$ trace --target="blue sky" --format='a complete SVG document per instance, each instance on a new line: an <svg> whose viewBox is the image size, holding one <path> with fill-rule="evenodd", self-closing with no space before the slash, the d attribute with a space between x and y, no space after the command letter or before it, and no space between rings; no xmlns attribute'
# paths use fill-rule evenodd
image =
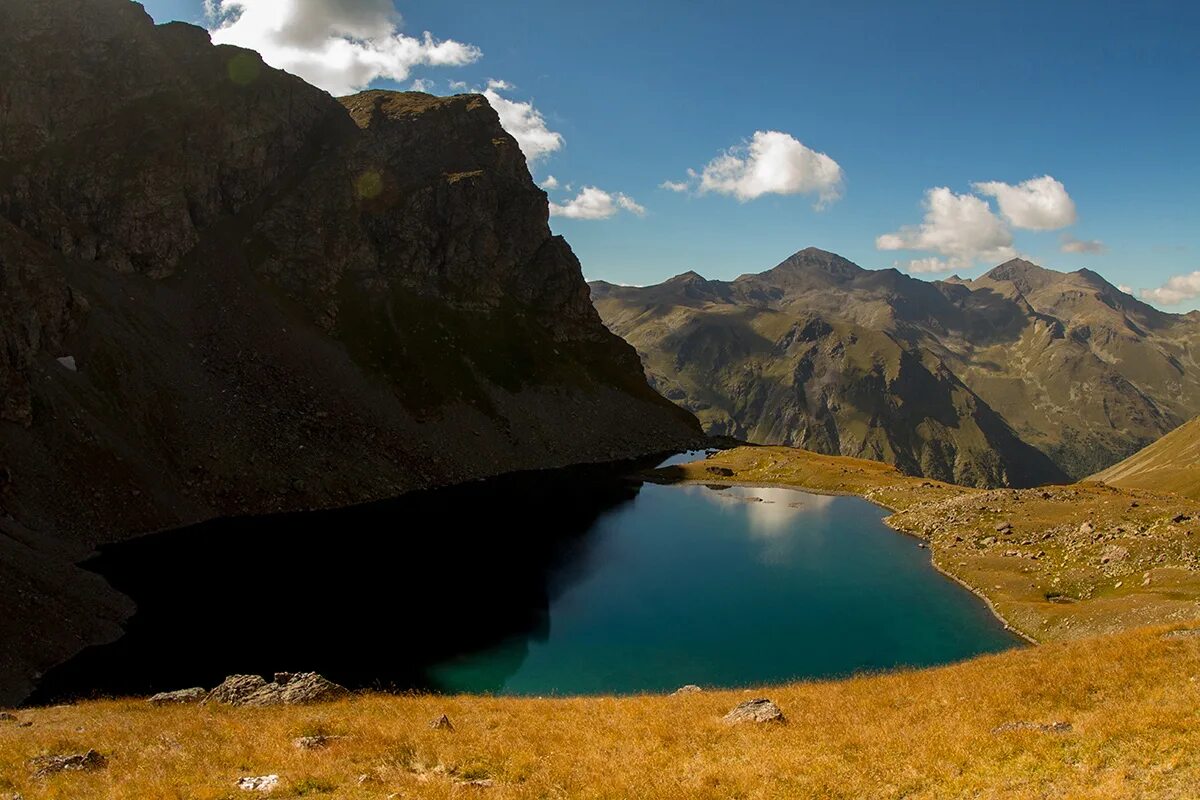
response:
<svg viewBox="0 0 1200 800"><path fill-rule="evenodd" d="M647 285L690 268L715 279L763 270L806 245L833 250L866 267L941 268L972 277L1011 252L1058 269L1090 268L1133 290L1160 288L1175 276L1174 290L1146 297L1172 311L1200 309L1200 4L1103 2L927 2L721 3L704 0L611 0L607 3L402 0L395 6L403 21L390 35L420 37L423 31L470 49L422 59L455 63L436 67L412 58L370 85L403 88L427 80L433 93L452 93L451 80L481 90L492 80L508 84L493 91L508 103L530 103L562 146L531 160L535 179L557 178L553 227L573 244L588 277ZM363 26L386 0L226 0L226 25L242 13L291 15L306 24L307 46L318 39L310 30L348 13ZM205 22L201 0L150 0L144 4L155 19ZM746 147L758 132L777 132L775 158L757 159ZM817 152L832 160L838 180L815 175ZM571 203L587 185L606 193ZM665 181L689 183L682 193L660 188ZM941 213L921 230L930 203ZM705 168L732 148L732 162ZM1020 187L1023 182L1044 176L1054 181ZM977 182L1002 183L988 191Z"/></svg>

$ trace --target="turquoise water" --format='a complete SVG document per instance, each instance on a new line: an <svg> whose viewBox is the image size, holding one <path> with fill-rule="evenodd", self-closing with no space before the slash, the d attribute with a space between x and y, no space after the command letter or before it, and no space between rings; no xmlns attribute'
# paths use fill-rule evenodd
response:
<svg viewBox="0 0 1200 800"><path fill-rule="evenodd" d="M43 677L33 702L48 703L91 695L140 695L192 686L214 686L229 674L317 671L351 688L544 695L665 691L687 683L729 687L943 663L1019 645L974 595L932 569L928 551L882 524L884 511L858 498L821 496L787 490L648 485L630 476L650 465L629 463L516 474L344 509L216 520L107 547L87 564L138 607L118 640L88 649Z"/></svg>
<svg viewBox="0 0 1200 800"><path fill-rule="evenodd" d="M445 660L427 669L430 684L444 691L532 695L614 693L670 690L687 683L725 687L844 675L859 671L942 664L1020 644L974 595L938 573L916 541L884 526L885 511L859 498L822 496L783 489L644 485L632 500L600 516L589 535L589 547L560 584L537 631L513 637L494 647Z"/></svg>

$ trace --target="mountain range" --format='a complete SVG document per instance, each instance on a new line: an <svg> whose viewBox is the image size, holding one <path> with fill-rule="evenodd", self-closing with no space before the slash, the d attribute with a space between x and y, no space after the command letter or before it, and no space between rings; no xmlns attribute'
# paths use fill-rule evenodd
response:
<svg viewBox="0 0 1200 800"><path fill-rule="evenodd" d="M893 463L906 472L973 486L1025 486L1083 478L1116 463L1200 412L1200 313L1169 315L1135 299L1088 269L1065 274L1016 258L975 279L919 280L893 269L866 270L830 252L809 247L769 270L728 281L708 280L691 271L654 286L634 287L592 282L593 299L608 327L638 348L654 387L697 414L708 431L760 443L794 445L824 453L864 457Z"/></svg>

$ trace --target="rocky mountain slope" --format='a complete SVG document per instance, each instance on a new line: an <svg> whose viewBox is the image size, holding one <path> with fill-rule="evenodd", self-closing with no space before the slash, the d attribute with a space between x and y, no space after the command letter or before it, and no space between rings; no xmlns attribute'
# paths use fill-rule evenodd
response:
<svg viewBox="0 0 1200 800"><path fill-rule="evenodd" d="M1195 499L1200 499L1200 416L1181 426L1147 447L1115 465L1092 476L1089 480L1126 488L1137 488L1165 492L1171 492Z"/></svg>
<svg viewBox="0 0 1200 800"><path fill-rule="evenodd" d="M205 30L180 23L155 26L139 4L123 0L30 0L0 4L0 550L0 663L4 674L44 667L46 653L75 649L127 610L67 566L98 543L220 515L342 505L508 471L628 457L677 448L700 433L694 418L651 391L634 350L602 326L571 248L549 231L547 199L531 178L523 156L483 97L368 92L338 101L239 48L211 45Z"/></svg>
<svg viewBox="0 0 1200 800"><path fill-rule="evenodd" d="M688 272L656 286L640 288L593 283L593 298L608 327L638 347L655 387L697 414L710 432L895 463L906 472L976 486L1028 485L1081 478L1124 458L1200 411L1200 314L1170 315L1137 301L1086 269L1068 275L1015 259L974 280L920 281L894 270L865 270L834 254L812 248L799 252L767 272L716 282Z"/></svg>

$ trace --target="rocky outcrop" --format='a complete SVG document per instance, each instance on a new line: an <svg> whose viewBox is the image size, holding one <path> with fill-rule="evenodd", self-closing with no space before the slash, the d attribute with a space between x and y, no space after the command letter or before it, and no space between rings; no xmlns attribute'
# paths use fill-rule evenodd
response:
<svg viewBox="0 0 1200 800"><path fill-rule="evenodd" d="M47 564L67 565L97 544L221 515L339 506L516 470L632 457L679 447L700 433L696 421L648 388L636 351L603 328L568 244L550 233L546 197L533 183L520 151L483 97L368 92L339 101L239 48L211 45L204 30L179 23L155 26L139 4L121 0L31 0L0 5L0 547L12 541ZM50 632L38 646L60 654L100 635L98 621L90 631ZM36 629L39 600L9 598L0 586L0 605L30 607L14 625ZM26 675L44 669L56 657L18 655ZM88 614L77 609L64 618L86 629Z"/></svg>
<svg viewBox="0 0 1200 800"><path fill-rule="evenodd" d="M257 675L235 675L229 677L209 693L203 702L235 706L247 706L304 705L335 700L348 695L348 690L316 673L276 673L273 681L269 682Z"/></svg>
<svg viewBox="0 0 1200 800"><path fill-rule="evenodd" d="M1128 455L1200 411L1200 326L1195 315L1164 314L1122 292L1088 269L1066 275L1015 259L974 280L921 281L893 270L866 270L834 254L809 247L770 270L729 281L708 280L690 272L649 288L593 283L593 297L608 327L638 347L652 382L664 394L697 414L710 433L731 435L755 443L780 444L889 462L906 472L974 486L1026 486L1081 478Z"/></svg>

